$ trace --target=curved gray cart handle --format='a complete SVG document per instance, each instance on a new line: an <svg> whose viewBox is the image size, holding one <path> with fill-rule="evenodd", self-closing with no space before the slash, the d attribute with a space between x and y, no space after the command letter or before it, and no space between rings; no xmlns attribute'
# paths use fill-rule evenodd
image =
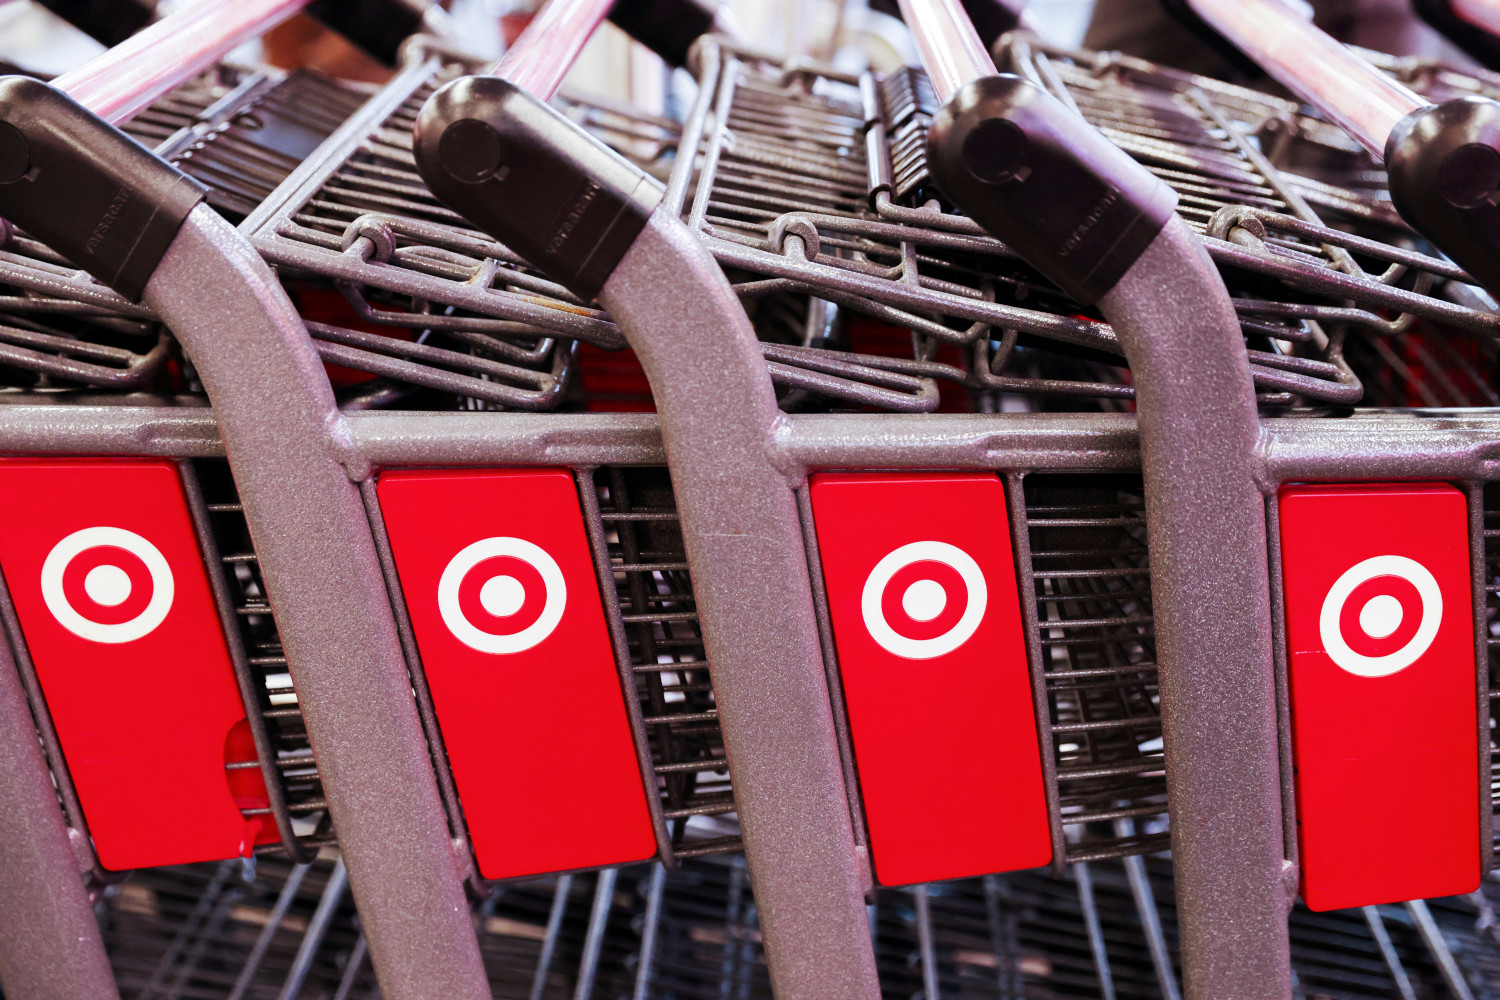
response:
<svg viewBox="0 0 1500 1000"><path fill-rule="evenodd" d="M1260 426L1243 338L1226 289L1197 236L1176 216L1172 191L1050 95L1018 77L1000 76L953 0L901 0L942 107L929 132L928 156L934 178L950 199L1079 301L1098 305L1116 330L1134 376L1146 496L1172 843L1186 991L1195 1000L1286 998L1291 990L1286 919L1289 898L1282 824L1264 505L1253 472Z"/></svg>
<svg viewBox="0 0 1500 1000"><path fill-rule="evenodd" d="M1341 126L1385 164L1393 203L1404 219L1493 294L1500 294L1500 102L1480 97L1462 97L1436 105L1376 69L1355 52L1337 42L1279 0L1168 0L1169 9L1188 19L1199 19L1250 57L1276 80Z"/></svg>
<svg viewBox="0 0 1500 1000"><path fill-rule="evenodd" d="M501 75L468 77L449 84L430 99L418 120L415 148L418 167L436 196L586 301L598 297L637 352L651 385L666 446L772 981L781 1000L876 999L879 994L864 898L869 873L856 850L793 486L773 458L781 418L754 332L718 264L661 201L661 186L544 104L559 84L568 62L609 8L608 0L551 0L496 70Z"/></svg>
<svg viewBox="0 0 1500 1000"><path fill-rule="evenodd" d="M198 371L209 396L260 561L376 972L386 997L479 1000L490 996L462 882L366 513L339 456L347 435L321 363L294 308L274 276L246 240L201 201L203 189L101 120L119 120L212 62L229 48L303 7L308 0L222 0L200 4L162 20L52 87L24 78L0 79L0 213L131 299L141 297L172 329ZM98 932L57 816L45 823L8 805L0 814L0 933L22 943L3 952L19 964L0 968L8 997L112 999L116 994ZM30 757L31 732L4 718L0 795L7 803L51 792L49 778ZM0 669L7 712L20 718L10 674Z"/></svg>

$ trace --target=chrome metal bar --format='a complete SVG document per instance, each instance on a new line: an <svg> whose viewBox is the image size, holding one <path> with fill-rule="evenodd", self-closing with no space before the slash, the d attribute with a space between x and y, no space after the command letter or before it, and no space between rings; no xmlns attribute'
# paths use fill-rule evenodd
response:
<svg viewBox="0 0 1500 1000"><path fill-rule="evenodd" d="M1408 911L1414 918L1418 931L1449 989L1457 1000L1475 1000L1474 994L1440 930L1433 919L1425 900L1413 900L1405 904Z"/></svg>
<svg viewBox="0 0 1500 1000"><path fill-rule="evenodd" d="M314 959L337 909L342 901L347 885L347 877L344 863L341 857L335 864L313 916L307 927L279 996L279 1000L293 1000L300 995L302 987Z"/></svg>
<svg viewBox="0 0 1500 1000"><path fill-rule="evenodd" d="M574 994L574 1000L591 1000L601 951L608 922L618 870L613 867L599 871L597 884Z"/></svg>
<svg viewBox="0 0 1500 1000"><path fill-rule="evenodd" d="M1072 866L1072 872L1077 886L1082 913L1098 978L1101 1000L1116 1000L1116 996L1110 964L1099 916L1089 862L1081 862Z"/></svg>
<svg viewBox="0 0 1500 1000"><path fill-rule="evenodd" d="M659 863L653 866L647 897L647 905L643 920L643 928L639 956L639 962L632 1000L648 1000L651 994L651 983L657 939L660 929L662 905L666 874L665 867Z"/></svg>
<svg viewBox="0 0 1500 1000"><path fill-rule="evenodd" d="M546 988L547 978L555 952L565 911L570 893L573 875L564 874L558 877L541 950L538 959L528 1000L541 1000Z"/></svg>
<svg viewBox="0 0 1500 1000"><path fill-rule="evenodd" d="M1361 907L1363 915L1385 963L1391 975L1401 1000L1417 1000L1408 975L1392 942L1378 907L1374 906Z"/></svg>
<svg viewBox="0 0 1500 1000"><path fill-rule="evenodd" d="M136 114L174 87L219 61L230 50L286 19L308 4L311 0L225 0L187 6L148 27L88 63L53 80L52 85L110 123L118 123Z"/></svg>
<svg viewBox="0 0 1500 1000"><path fill-rule="evenodd" d="M490 72L505 79L543 102L551 100L592 34L607 16L614 0L550 0L538 12L525 30Z"/></svg>
<svg viewBox="0 0 1500 1000"><path fill-rule="evenodd" d="M280 930L287 912L295 899L310 865L298 864L291 869L271 910L226 1000L243 1000L247 993L275 936Z"/></svg>
<svg viewBox="0 0 1500 1000"><path fill-rule="evenodd" d="M1386 141L1399 121L1412 112L1431 103L1375 67L1319 29L1282 0L1186 0L1200 17L1300 98L1315 106L1363 144L1379 160L1383 162Z"/></svg>
<svg viewBox="0 0 1500 1000"><path fill-rule="evenodd" d="M944 104L964 85L982 77L997 75L997 70L991 57L958 0L899 0L902 16L911 31L939 102Z"/></svg>

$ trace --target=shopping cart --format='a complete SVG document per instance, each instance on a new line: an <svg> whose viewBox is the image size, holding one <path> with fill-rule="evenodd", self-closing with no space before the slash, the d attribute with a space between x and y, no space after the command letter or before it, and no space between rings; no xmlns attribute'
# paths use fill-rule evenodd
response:
<svg viewBox="0 0 1500 1000"><path fill-rule="evenodd" d="M1288 435L1320 442L1291 461L1274 462L1260 474L1268 495L1280 489L1278 502L1270 506L1275 617L1294 653L1281 666L1286 769L1296 760L1295 794L1287 799L1289 856L1299 863L1304 896L1318 908L1395 900L1471 886L1489 866L1490 833L1487 643L1482 475L1436 461L1381 462L1377 457L1405 432L1417 453L1422 432L1402 413L1370 412L1351 421L1263 419L1270 455ZM1204 191L1198 178L1224 172L1206 150L1266 123L1252 114L1245 129L1231 125L1222 109L1243 95L1239 88L1200 87L1185 74L1161 73L1138 61L1053 52L1021 60L1032 76L1043 75L1051 87L1157 173ZM1408 553L1413 565L1445 566L1442 633L1450 645L1445 669L1417 656L1418 670L1406 679L1431 700L1406 702L1398 681L1372 681L1383 674L1336 650L1346 627L1318 624L1319 609L1330 607L1333 579L1304 585L1321 565L1348 569L1361 544ZM1364 375L1365 401L1379 406L1492 404L1493 346L1485 330L1494 310L1463 274L1442 274L1440 260L1421 282L1453 301L1473 306L1469 324L1417 310L1381 338L1372 327L1345 342L1353 367ZM1358 207L1382 194L1365 166L1364 190L1300 184L1354 233L1405 241L1413 234ZM1404 494L1433 510L1446 503L1442 537L1403 530L1378 517L1352 526L1340 508L1392 509ZM1236 266L1217 239L1257 245L1211 204L1206 244L1219 263ZM1363 815L1380 815L1377 835L1354 834L1333 818L1356 797ZM1394 740L1413 740L1430 756L1410 770L1378 749ZM1480 802L1473 798L1473 744L1462 736L1477 706ZM1276 29L1280 69L1296 44L1294 28L1269 16ZM1303 140L1317 133L1282 115L1281 136ZM1318 674L1304 649L1327 649L1331 673ZM1321 502L1325 512L1311 535L1296 519ZM1477 704L1468 672L1471 621L1478 679ZM1291 258L1293 248L1260 243L1261 255ZM1367 436L1370 447L1335 458L1357 436ZM1332 71L1304 50L1309 75ZM1418 832L1405 816L1442 817ZM1285 484L1321 481L1359 486L1311 488ZM1352 761L1364 777L1352 781L1339 762ZM1411 276L1390 270L1383 280L1405 285ZM1445 71L1427 83L1457 83L1456 75ZM1383 876L1373 874L1385 858L1395 870ZM1434 738L1428 727L1459 735L1453 739ZM1218 129L1195 124L1205 110ZM1349 526L1339 533L1320 530L1342 520ZM1335 262L1315 268L1359 273ZM1484 413L1461 417L1482 424ZM1367 68L1359 79L1381 79ZM1346 727L1357 717L1358 738ZM1436 581L1419 566L1416 577ZM1443 447L1435 433L1425 444ZM1418 481L1413 487L1381 480Z"/></svg>
<svg viewBox="0 0 1500 1000"><path fill-rule="evenodd" d="M1078 66L1061 66L1044 57L1026 68L1038 82L1050 86L1061 100L1072 102L1122 146L1180 190L1179 212L1193 227L1207 232L1206 248L1234 281L1238 296L1235 303L1244 319L1278 316L1321 335L1324 324L1333 327L1334 337L1355 336L1368 343L1370 353L1359 359L1361 368L1370 376L1367 388L1355 381L1341 357L1342 344L1331 340L1321 347L1333 371L1324 376L1347 402L1358 399L1363 387L1369 390L1371 401L1399 405L1415 401L1467 405L1491 400L1489 361L1494 353L1486 335L1493 329L1494 316L1484 309L1460 308L1430 290L1465 301L1474 301L1454 279L1463 280L1463 274L1441 260L1405 251L1383 241L1353 240L1322 224L1306 205L1314 193L1325 207L1337 211L1341 222L1353 221L1389 238L1402 236L1399 222L1392 226L1390 209L1365 192L1309 182L1290 183L1261 158L1257 149L1242 140L1232 122L1235 115L1255 111L1254 123L1300 111L1295 105L1223 85L1202 86L1186 83L1185 75L1114 57L1082 55L1074 61ZM866 239L853 247L864 252L874 241L869 238L880 233L892 241L904 233L843 218L836 203L826 202L801 219L776 213L777 204L790 208L789 184L778 188L763 176L747 178L742 174L725 180L700 178L700 192L710 192L694 206L694 221L709 223L719 236L749 244L779 233L795 232L794 225L801 223L803 232L829 246L829 231L845 242L832 244L838 249L823 252L819 260L846 269L844 274L807 282L813 295L828 287L846 293L875 288L876 282L849 279L846 272L858 268L836 258L854 242L844 235L854 233ZM1437 741L1460 787L1449 789L1456 849L1451 853L1462 873L1449 880L1455 885L1477 878L1488 849L1487 805L1475 816L1471 784L1462 776L1470 771L1474 747L1465 740L1464 678L1445 677L1447 702L1445 723L1459 736L1458 741ZM1192 986L1208 995L1253 995L1256 988L1278 991L1290 978L1270 973L1262 976L1251 968L1241 969L1246 978L1239 983L1220 982L1204 987L1206 977L1225 974L1235 958L1247 956L1240 917L1226 908L1217 913L1204 911L1203 886L1183 885L1186 900L1195 907L1187 936L1208 935L1225 944L1233 940L1234 955L1216 957L1228 960L1216 965L1211 950L1212 942L1198 936L1197 946L1188 948L1194 968ZM976 241L959 242L953 233L977 233L966 220L918 214L895 204L872 183L873 198L882 218L930 230L909 234L924 241L930 262L927 274L934 274L933 265L950 267L941 277L948 278L962 266L962 258L940 256L935 248L960 249L1000 256L1005 250ZM910 109L901 119L906 94L920 89L900 82L896 100L887 102L882 127L889 125L898 142L906 140L906 151L925 143L925 126ZM754 260L758 274L785 278L809 276L812 269L794 269L744 250L716 250L721 259L747 269ZM1225 217L1252 215L1275 220L1269 241L1258 244L1246 234L1222 225ZM1450 324L1480 337L1423 335L1414 326L1414 318ZM1281 469L1281 481L1338 477L1293 463ZM1328 457L1349 446L1339 432L1357 435L1356 425L1329 426ZM881 304L923 304L941 301L934 296L898 298L887 290L886 298L864 308L871 311ZM1335 143L1326 125L1305 130L1329 149L1353 147L1347 138ZM1209 879L1225 878L1224 870L1238 865L1231 848L1206 874ZM1402 898L1416 894L1414 887L1373 889L1373 878L1361 883L1360 890L1393 893L1386 898ZM1295 871L1296 847L1291 827L1287 827L1288 875ZM1309 770L1316 761L1316 748L1304 740L1302 761ZM1287 295L1286 288L1334 300L1325 304ZM1479 749L1487 753L1483 732L1487 715L1481 705ZM1364 331L1357 335L1340 328L1340 315ZM1323 312L1348 306L1348 298L1364 308L1351 313ZM1206 709L1198 713L1199 720L1217 720L1223 711ZM1446 847L1434 846L1426 855L1426 860L1445 858ZM974 298L979 297L976 276L972 270L965 275ZM734 143L743 145L748 114L739 124ZM1287 749L1288 817L1295 815L1290 802L1290 753ZM1461 595L1459 606L1483 607L1483 601ZM1295 423L1281 427L1267 421L1265 433L1287 432ZM920 177L927 166L907 161L911 176ZM1277 937L1279 917L1272 917L1262 926ZM1281 288L1256 281L1254 276L1275 277ZM1469 844L1471 828L1480 827L1481 843ZM1310 398L1317 399L1316 384L1303 383ZM921 198L920 181L905 189ZM1214 752L1207 744L1197 758L1208 759ZM1071 72L1071 86L1064 87L1058 77ZM1403 313L1394 321L1375 310ZM1163 711L1170 712L1172 698L1163 695ZM955 310L948 315L961 319L974 314ZM733 105L722 89L717 93L727 107ZM1359 478L1378 477L1382 471L1362 472ZM1388 343L1371 337L1377 330L1390 339ZM736 168L760 150L733 161ZM1241 322L1247 333L1254 335L1257 326ZM1382 791L1393 798L1402 797L1393 787ZM846 200L844 211L858 202L857 195ZM1364 263L1341 260L1351 254L1358 255ZM1275 104L1284 105L1274 117L1257 109L1276 111ZM1254 247L1260 252L1242 255L1236 250ZM916 120L918 124L904 137L900 132ZM827 176L809 168L804 177ZM1401 425L1399 418L1387 431L1394 434ZM1357 785L1368 792L1372 777ZM1178 832L1178 836L1197 837L1201 832ZM900 260L896 253L887 249L887 260ZM1184 864L1183 851L1176 851L1177 864ZM1454 662L1461 664L1467 658L1461 651ZM1299 709L1305 718L1311 714L1305 704ZM1323 746L1327 753L1337 754L1337 747ZM893 143L893 160L899 160L897 145ZM1181 778L1169 768L1170 782ZM1447 496L1451 523L1452 491ZM1263 675L1269 671L1268 662L1259 667ZM916 327L903 316L901 325ZM1414 472L1408 468L1401 478L1409 478ZM937 279L928 278L928 285L937 287ZM1369 274L1370 256L1377 264ZM1304 818L1311 825L1311 809ZM1329 905L1326 896L1318 904ZM1403 827L1398 820L1391 829ZM1241 898L1227 893L1225 899Z"/></svg>
<svg viewBox="0 0 1500 1000"><path fill-rule="evenodd" d="M139 550L155 594L176 592L179 616L132 639L114 629L108 649L129 659L185 622L223 680L206 695L201 670L188 686L164 685L166 711L182 699L165 732L216 740L212 755L167 753L152 762L173 778L185 774L219 796L195 810L188 794L163 800L150 818L166 830L214 828L216 854L247 850L247 817L223 804L225 778L264 835L268 811L293 856L305 856L329 830L293 827L275 792L295 788L307 812L326 810L337 828L366 917L375 965L406 947L411 959L388 977L392 994L435 988L446 995L483 995L483 980L445 823L369 530L357 494L326 442L339 429L334 401L300 321L271 275L215 213L195 206L203 190L48 89L32 81L7 80L5 216L29 236L91 266L116 292L42 258L55 300L40 310L88 315L160 320L170 325L214 409L14 405L5 408L6 436L13 454L129 455L133 461L12 462L38 482L59 469L80 478L47 486L84 501L65 509L34 486L37 510L110 526L111 511L86 506L133 497L153 516L124 531L133 538L175 529ZM7 829L6 893L6 985L16 995L114 995L76 871L92 862L77 802L67 803L72 834L60 823L49 778L31 741L26 702L10 688L14 767L15 830ZM58 85L106 117L119 119L147 106L168 88L213 64L232 44L303 6L285 2L200 6L156 24ZM306 749L251 744L225 729L247 710L251 734L263 715L295 717L289 684L270 692L261 686L278 669L295 677L301 705L320 704L306 719L322 767L340 776L319 802ZM179 474L176 459L210 459L227 451L238 496L221 470L197 494L195 476ZM8 559L7 573L26 643L17 653L41 661L20 591L35 584ZM228 537L256 544L222 553L233 573L222 576L209 528L215 519ZM150 662L153 673L194 668L169 650ZM245 120L215 130L196 151L229 138ZM65 774L58 742L48 736L53 774ZM326 587L328 566L347 567L338 587ZM320 677L345 694L318 699ZM9 308L37 307L34 295L17 295ZM18 247L34 273L36 243ZM64 603L77 611L70 587L63 565ZM45 346L56 356L77 350L54 342ZM59 701L49 689L45 703L57 719ZM50 638L68 643L65 624ZM139 838L151 849L160 830Z"/></svg>

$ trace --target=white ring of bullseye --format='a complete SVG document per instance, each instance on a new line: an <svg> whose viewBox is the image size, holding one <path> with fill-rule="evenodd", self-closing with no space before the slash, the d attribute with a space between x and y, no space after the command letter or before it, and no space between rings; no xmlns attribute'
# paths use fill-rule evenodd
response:
<svg viewBox="0 0 1500 1000"><path fill-rule="evenodd" d="M566 604L566 582L558 564L545 550L527 540L511 537L491 537L472 543L456 554L444 569L438 585L438 606L444 622L456 638L465 645L480 652L492 654L512 654L532 648L546 639L560 623ZM514 634L502 635L486 632L474 626L463 613L459 599L460 588L468 572L481 562L499 556L513 557L529 564L542 578L546 591L545 603L541 614L531 625Z"/></svg>
<svg viewBox="0 0 1500 1000"><path fill-rule="evenodd" d="M175 594L174 578L168 561L151 542L136 533L116 527L99 526L79 530L59 541L47 555L41 570L41 592L47 608L65 629L86 640L110 644L128 643L144 637L156 629L165 619L170 610ZM151 598L139 615L126 622L108 624L96 622L80 614L70 603L64 591L63 580L67 568L77 556L88 550L100 546L111 546L130 552L143 562L151 577L153 590Z"/></svg>
<svg viewBox="0 0 1500 1000"><path fill-rule="evenodd" d="M881 559L872 570L863 587L861 605L864 622L872 638L888 652L908 659L930 659L950 653L961 646L974 634L983 618L987 605L987 587L983 573L974 559L957 546L937 541L921 541L900 546ZM958 622L946 634L926 639L913 639L899 634L889 624L884 615L883 602L885 591L892 577L908 565L926 561L938 562L948 566L960 575L967 589L968 602Z"/></svg>
<svg viewBox="0 0 1500 1000"><path fill-rule="evenodd" d="M1389 676L1408 667L1427 651L1436 637L1442 619L1442 596L1440 587L1430 571L1420 563L1403 556L1385 555L1366 559L1344 572L1329 590L1320 611L1320 634L1325 650L1336 665L1357 676L1370 677ZM1400 649L1382 656L1367 656L1352 650L1343 637L1340 623L1345 603L1355 588L1367 581L1382 576L1396 576L1415 586L1422 603L1422 619L1412 639Z"/></svg>

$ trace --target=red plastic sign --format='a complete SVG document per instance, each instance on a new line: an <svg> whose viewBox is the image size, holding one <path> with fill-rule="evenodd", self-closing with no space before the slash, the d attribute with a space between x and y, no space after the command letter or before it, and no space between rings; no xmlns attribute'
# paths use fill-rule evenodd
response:
<svg viewBox="0 0 1500 1000"><path fill-rule="evenodd" d="M574 480L560 470L389 471L379 477L378 493L407 605L480 871L485 878L505 878L644 860L655 854L655 838Z"/></svg>
<svg viewBox="0 0 1500 1000"><path fill-rule="evenodd" d="M238 688L177 468L159 459L0 459L0 563L101 864L114 870L221 859L249 853L254 843L277 839L269 816L243 817L238 806L265 808L265 788L257 769L226 771L226 763L256 759Z"/></svg>
<svg viewBox="0 0 1500 1000"><path fill-rule="evenodd" d="M994 474L815 474L810 493L877 881L885 885L901 885L1041 866L1052 859L1037 727L1003 486Z"/></svg>
<svg viewBox="0 0 1500 1000"><path fill-rule="evenodd" d="M1466 499L1462 491L1443 484L1296 485L1282 489L1279 500L1303 899L1312 910L1326 910L1470 892L1480 883L1480 802L1473 604Z"/></svg>

